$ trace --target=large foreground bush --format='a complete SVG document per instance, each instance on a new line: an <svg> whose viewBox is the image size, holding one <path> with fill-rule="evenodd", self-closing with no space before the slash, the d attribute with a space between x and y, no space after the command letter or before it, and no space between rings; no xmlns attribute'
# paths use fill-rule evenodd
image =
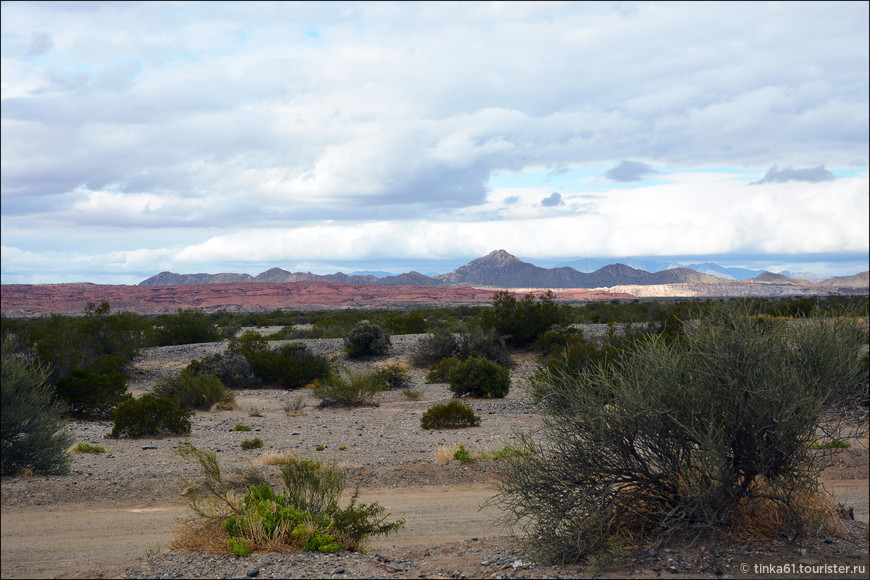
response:
<svg viewBox="0 0 870 580"><path fill-rule="evenodd" d="M15 344L8 338L2 341L2 376L0 382L2 393L0 400L0 439L2 443L1 462L3 475L14 474L27 469L43 474L63 474L68 473L71 459L64 451L74 442L74 436L66 429L65 407L62 403L54 400L54 389L46 382L50 374L46 368L15 352Z"/></svg>
<svg viewBox="0 0 870 580"><path fill-rule="evenodd" d="M539 434L522 436L521 444L532 454L508 459L501 491L494 502L505 508L505 522L521 529L537 556L550 561L575 561L628 540L641 545L658 541L672 534L725 530L735 533L747 526L792 538L822 530L830 513L820 508L818 481L826 451L817 449L839 435L836 415L825 412L833 406L854 406L867 390L868 371L858 358L867 333L853 318L801 320L789 323L754 317L738 305L722 308L693 326L681 342L650 335L608 365L573 374L550 367L550 382L539 377L535 391L552 412Z"/></svg>
<svg viewBox="0 0 870 580"><path fill-rule="evenodd" d="M345 550L358 550L370 536L388 535L402 528L405 521L386 522L389 515L377 502L370 504L357 503L359 490L354 491L347 506L342 508L339 503L346 484L346 473L333 466L324 465L319 462L288 457L280 467L284 489L277 493L255 467L245 471L236 483L245 492L240 500L233 490L233 482L224 479L214 453L202 451L187 442L177 448L178 453L186 459L199 463L203 470L203 480L197 483L185 482L185 493L194 515L177 530L173 547L231 552L241 556L256 550L306 549L329 553Z"/></svg>
<svg viewBox="0 0 870 580"><path fill-rule="evenodd" d="M175 399L167 397L161 397L148 393L137 399L129 395L118 404L114 413L114 423L112 431L106 437L117 438L124 436L132 438L139 438L147 436L180 435L185 435L190 433L192 426L190 418L192 413L179 405Z"/></svg>

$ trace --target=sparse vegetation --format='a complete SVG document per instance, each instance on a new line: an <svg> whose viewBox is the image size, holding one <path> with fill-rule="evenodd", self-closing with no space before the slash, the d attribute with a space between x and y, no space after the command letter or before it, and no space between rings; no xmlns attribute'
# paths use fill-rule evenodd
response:
<svg viewBox="0 0 870 580"><path fill-rule="evenodd" d="M301 549L331 553L343 550L359 550L370 536L392 534L404 526L404 520L387 522L389 514L377 503L368 504L358 503L358 489L353 493L347 506L343 508L338 504L345 487L346 475L336 467L309 460L299 460L290 456L280 467L284 488L283 493L276 493L257 470L246 472L245 495L239 500L231 491L231 486L223 477L214 453L205 452L186 442L177 448L178 453L186 459L198 462L203 469L204 477L200 483L184 482L189 505L194 515L177 530L173 548L226 550L242 557L256 550Z"/></svg>
<svg viewBox="0 0 870 580"><path fill-rule="evenodd" d="M410 374L405 367L399 364L390 364L375 369L375 378L384 385L384 389L388 390L403 389L409 386L412 382Z"/></svg>
<svg viewBox="0 0 870 580"><path fill-rule="evenodd" d="M118 404L114 412L114 422L113 429L106 437L117 438L124 436L131 438L140 438L145 436L186 435L191 432L191 412L179 405L176 400L166 397L157 397L152 393L148 393L137 399L129 395Z"/></svg>
<svg viewBox="0 0 870 580"><path fill-rule="evenodd" d="M335 405L351 407L371 404L374 397L384 389L384 383L375 373L362 371L356 372L346 369L342 374L334 373L315 384L313 395L321 400L320 407Z"/></svg>
<svg viewBox="0 0 870 580"><path fill-rule="evenodd" d="M258 449L263 447L263 441L258 437L254 437L256 438L246 439L241 442L240 447L244 450Z"/></svg>
<svg viewBox="0 0 870 580"><path fill-rule="evenodd" d="M354 358L376 356L381 356L388 353L391 345L391 340L388 334L379 326L364 320L356 324L344 340L345 349L349 357Z"/></svg>
<svg viewBox="0 0 870 580"><path fill-rule="evenodd" d="M72 450L73 453L82 454L86 454L105 453L105 448L99 445L95 445L79 442Z"/></svg>
<svg viewBox="0 0 870 580"><path fill-rule="evenodd" d="M448 372L451 393L452 391L456 397L467 396L494 398L503 398L510 390L510 377L508 369L486 359L480 358L470 358L465 361L461 361L451 366Z"/></svg>
<svg viewBox="0 0 870 580"><path fill-rule="evenodd" d="M175 377L160 379L153 390L154 396L172 398L181 406L189 410L202 409L209 409L213 406L230 407L235 404L235 394L223 384L221 380L215 376L208 374L200 374L195 371L196 365L186 367Z"/></svg>
<svg viewBox="0 0 870 580"><path fill-rule="evenodd" d="M0 388L2 392L0 420L0 431L2 475L10 475L29 470L35 473L56 475L68 473L70 466L70 458L65 452L73 443L75 437L66 429L65 405L55 399L53 387L47 382L51 372L43 365L28 359L27 355L16 351L16 343L9 336L2 341L2 378Z"/></svg>
<svg viewBox="0 0 870 580"><path fill-rule="evenodd" d="M233 428L232 431L252 431L252 427L249 425L237 423Z"/></svg>
<svg viewBox="0 0 870 580"><path fill-rule="evenodd" d="M471 456L469 452L464 445L460 444L458 448L454 453L453 458L463 463L470 463L476 460Z"/></svg>
<svg viewBox="0 0 870 580"><path fill-rule="evenodd" d="M833 406L854 406L866 391L868 371L857 363L866 332L854 317L789 321L755 317L743 302L705 311L679 341L658 333L650 335L617 352L610 364L590 366L582 372L550 367L538 377L534 387L537 398L545 402L551 415L539 433L522 435L520 443L530 454L502 459L504 481L494 503L504 508L505 523L518 527L535 555L544 561L573 562L629 542L638 548L662 541L675 534L729 531L736 534L747 525L791 538L818 532L832 523L828 500L819 496L818 481L825 451L812 448L818 432L837 440L837 420L825 411Z"/></svg>
<svg viewBox="0 0 870 580"><path fill-rule="evenodd" d="M452 429L478 426L481 420L468 405L457 399L452 399L448 403L431 405L424 413L421 418L421 425L423 429Z"/></svg>

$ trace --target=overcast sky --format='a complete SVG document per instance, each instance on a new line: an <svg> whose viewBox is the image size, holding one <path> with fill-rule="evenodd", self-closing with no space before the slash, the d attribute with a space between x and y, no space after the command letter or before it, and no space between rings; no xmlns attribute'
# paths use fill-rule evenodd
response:
<svg viewBox="0 0 870 580"><path fill-rule="evenodd" d="M866 270L870 248L868 197L868 2L705 3L449 3L318 3L2 2L2 283L67 282L136 283L161 271L259 273L271 267L327 273L360 270L444 272L498 248L543 266L591 257L718 255L776 270L811 267L824 276Z"/></svg>

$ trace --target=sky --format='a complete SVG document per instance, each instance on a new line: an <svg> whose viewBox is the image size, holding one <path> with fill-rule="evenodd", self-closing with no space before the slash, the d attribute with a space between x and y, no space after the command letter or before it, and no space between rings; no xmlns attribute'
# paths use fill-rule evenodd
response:
<svg viewBox="0 0 870 580"><path fill-rule="evenodd" d="M546 267L589 258L660 257L699 263L712 256L722 265L842 276L868 269L870 246L868 2L806 2L740 3L362 2L12 2L2 2L2 107L2 283L79 283L134 284L161 271L258 274L272 267L325 274L339 271L446 272L498 248Z"/></svg>

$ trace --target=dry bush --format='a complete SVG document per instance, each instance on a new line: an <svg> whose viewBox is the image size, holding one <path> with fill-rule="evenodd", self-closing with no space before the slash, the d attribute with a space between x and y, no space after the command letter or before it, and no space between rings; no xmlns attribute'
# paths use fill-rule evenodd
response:
<svg viewBox="0 0 870 580"><path fill-rule="evenodd" d="M276 452L269 452L262 455L256 462L256 464L268 466L283 465L293 461L298 461L298 456L294 450L287 450L286 451Z"/></svg>
<svg viewBox="0 0 870 580"><path fill-rule="evenodd" d="M439 446L436 450L434 456L434 462L437 464L445 464L454 459L454 455L459 448L458 444L454 445L448 446Z"/></svg>

